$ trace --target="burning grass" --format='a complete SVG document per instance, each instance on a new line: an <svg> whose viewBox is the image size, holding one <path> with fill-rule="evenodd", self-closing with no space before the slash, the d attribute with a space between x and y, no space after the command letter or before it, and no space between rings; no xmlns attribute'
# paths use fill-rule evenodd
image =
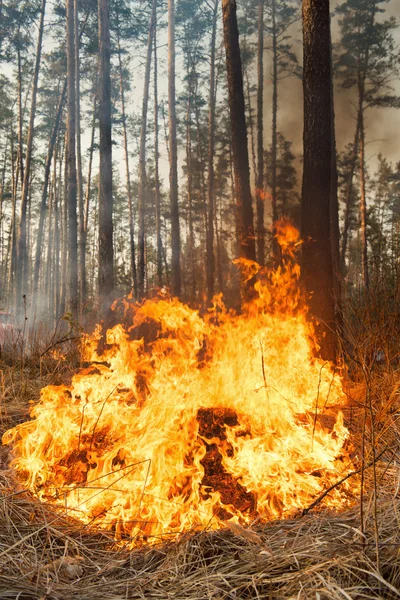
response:
<svg viewBox="0 0 400 600"><path fill-rule="evenodd" d="M189 600L288 599L399 598L400 570L399 450L400 428L398 424L400 379L398 371L376 368L369 371L367 390L365 379L356 384L348 382L345 388L350 404L344 409L345 425L349 428L359 457L361 452L367 396L373 400L373 421L366 419L364 432L365 464L371 464L371 425L375 427L376 455L382 454L376 464L375 481L372 467L366 468L363 504L363 523L361 527L359 502L350 510L327 512L320 504L304 516L261 524L256 519L247 527L226 521L219 530L188 531L173 541L165 538L151 547L144 543L130 550L130 539L115 541L114 533L85 526L51 505L42 502L30 492L24 489L8 466L9 450L3 446L0 456L0 597L5 599L38 600L82 600L159 599ZM70 379L71 373L64 360L47 357L45 363L35 365L33 360L23 368L1 365L2 377L1 427L3 431L27 419L28 403L38 401L41 387L57 379L59 383ZM378 504L374 509L374 487L378 493ZM379 570L377 566L377 550L379 555Z"/></svg>

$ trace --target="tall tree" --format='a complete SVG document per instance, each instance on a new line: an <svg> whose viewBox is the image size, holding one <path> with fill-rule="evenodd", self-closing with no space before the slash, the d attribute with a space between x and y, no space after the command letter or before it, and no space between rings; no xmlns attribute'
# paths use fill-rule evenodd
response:
<svg viewBox="0 0 400 600"><path fill-rule="evenodd" d="M67 196L68 218L68 262L69 284L68 288L70 304L70 309L74 318L76 318L78 313L78 233L77 210L77 184L76 161L76 114L75 43L74 24L75 26L74 9L74 0L67 0L67 112Z"/></svg>
<svg viewBox="0 0 400 600"><path fill-rule="evenodd" d="M215 200L214 196L215 188L214 156L215 152L215 119L216 97L215 89L216 85L216 40L217 32L218 0L214 0L213 10L211 39L210 50L210 74L209 95L208 118L208 172L207 195L207 215L206 254L206 276L207 298L210 303L214 294L214 269L215 265L214 254L214 208Z"/></svg>
<svg viewBox="0 0 400 600"><path fill-rule="evenodd" d="M110 38L109 15L109 0L99 0L98 5L99 69L99 121L100 143L99 198L99 297L101 310L105 310L114 295L114 260L113 237L113 197L112 174L112 140L111 117L111 88L110 65Z"/></svg>
<svg viewBox="0 0 400 600"><path fill-rule="evenodd" d="M180 256L181 251L180 242L179 208L178 205L178 180L177 157L176 106L175 77L175 4L174 0L168 0L168 97L169 119L169 139L170 189L171 229L172 261L171 268L171 291L174 296L180 296L181 292L181 279Z"/></svg>
<svg viewBox="0 0 400 600"><path fill-rule="evenodd" d="M252 201L250 186L248 147L243 86L242 66L238 34L236 0L222 0L223 24L229 98L230 119L235 186L236 214L240 257L251 260L256 260Z"/></svg>
<svg viewBox="0 0 400 600"><path fill-rule="evenodd" d="M142 299L144 295L145 279L145 207L146 185L146 150L147 128L147 121L149 94L152 48L157 6L157 0L153 0L149 25L147 44L144 84L142 104L142 112L140 138L139 165L139 178L138 201L139 223L139 235L138 250L139 254L138 261L138 298Z"/></svg>
<svg viewBox="0 0 400 600"><path fill-rule="evenodd" d="M264 0L259 0L258 7L258 59L257 68L258 76L257 99L257 174L256 189L257 223L257 261L262 267L264 263L265 242L264 237L264 191L263 187L264 181L264 146L263 142L264 132L263 124L264 94L264 63L263 59L264 51Z"/></svg>
<svg viewBox="0 0 400 600"><path fill-rule="evenodd" d="M329 0L303 0L303 30L304 74L303 81L304 103L304 163L302 197L302 237L304 241L302 259L302 273L304 285L310 297L310 310L317 323L317 330L322 356L327 359L335 359L336 349L334 288L331 246L330 212L332 131L330 24Z"/></svg>

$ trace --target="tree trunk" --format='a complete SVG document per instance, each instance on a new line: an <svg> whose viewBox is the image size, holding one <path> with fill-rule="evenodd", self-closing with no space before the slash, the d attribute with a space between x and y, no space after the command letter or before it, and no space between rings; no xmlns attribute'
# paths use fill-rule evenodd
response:
<svg viewBox="0 0 400 600"><path fill-rule="evenodd" d="M329 7L329 0L303 0L304 76L303 80L304 102L304 165L302 199L302 237L304 241L302 273L304 285L309 297L310 310L317 323L316 331L323 358L333 360L336 356L335 315L333 271L331 247L330 212L332 135L331 96L330 20Z"/></svg>
<svg viewBox="0 0 400 600"><path fill-rule="evenodd" d="M336 142L335 119L334 96L333 75L331 78L331 88L330 92L331 102L331 141L332 145L331 154L331 174L330 197L330 222L332 259L334 283L335 320L338 330L342 330L343 320L342 309L341 288L340 251L339 209L338 198L338 182L337 161ZM333 74L332 40L330 40L331 73Z"/></svg>
<svg viewBox="0 0 400 600"><path fill-rule="evenodd" d="M369 289L368 251L367 250L367 233L366 229L367 225L366 191L365 178L365 145L364 122L364 114L361 110L360 119L360 138L359 151L360 173L360 210L362 254L362 272L363 284L366 292L368 293Z"/></svg>
<svg viewBox="0 0 400 600"><path fill-rule="evenodd" d="M77 184L76 161L76 102L75 53L74 14L74 0L67 0L67 87L68 91L67 108L67 156L68 160L67 191L68 223L68 286L69 308L74 319L78 317L78 233L77 210Z"/></svg>
<svg viewBox="0 0 400 600"><path fill-rule="evenodd" d="M264 240L265 235L264 230L264 195L263 191L264 185L264 155L263 132L263 109L264 65L263 61L264 47L264 0L259 0L258 9L258 65L257 63L258 75L257 104L257 168L256 191L257 223L257 260L260 266L264 266L265 241Z"/></svg>
<svg viewBox="0 0 400 600"><path fill-rule="evenodd" d="M131 285L136 296L138 296L138 288L136 262L136 256L134 236L135 237L134 226L133 200L132 196L130 175L129 162L128 141L126 121L125 100L122 66L122 59L120 43L119 26L117 22L117 38L118 50L119 72L119 78L121 101L123 132L124 151L126 178L126 184L128 200L129 222L130 245L131 267Z"/></svg>
<svg viewBox="0 0 400 600"><path fill-rule="evenodd" d="M146 59L142 108L141 128L140 135L139 166L138 208L139 218L138 253L138 299L144 298L145 278L145 214L146 176L146 148L147 126L147 120L149 93L153 32L155 23L157 0L153 0L148 34Z"/></svg>
<svg viewBox="0 0 400 600"><path fill-rule="evenodd" d="M85 237L84 224L84 202L83 187L82 164L81 141L80 98L80 42L78 12L78 0L74 0L74 33L75 37L74 41L75 49L75 65L76 87L76 151L77 187L79 222L79 269L80 291L80 310L82 313L82 305L85 300L86 284Z"/></svg>
<svg viewBox="0 0 400 600"><path fill-rule="evenodd" d="M241 258L255 260L255 248L252 200L250 187L249 164L248 146L245 113L242 70L236 12L236 0L222 0L223 23L227 70L233 159L235 188L237 228L239 240L239 253Z"/></svg>
<svg viewBox="0 0 400 600"><path fill-rule="evenodd" d="M100 58L99 73L99 113L100 151L99 194L99 290L100 311L104 311L113 299L114 289L114 278L113 221L112 169L111 103L110 56L109 0L99 0L98 7L99 33L99 54Z"/></svg>
<svg viewBox="0 0 400 600"><path fill-rule="evenodd" d="M169 118L169 152L170 174L169 178L170 186L171 231L171 244L172 248L171 271L171 292L173 296L179 297L181 293L181 280L180 257L181 250L180 243L180 232L178 198L178 180L177 157L176 113L175 74L175 0L168 0L168 96Z"/></svg>
<svg viewBox="0 0 400 600"><path fill-rule="evenodd" d="M279 218L277 202L277 125L278 103L278 67L277 44L276 13L276 0L272 0L272 41L273 81L272 104L272 136L271 159L271 184L272 218L272 232L273 236L272 245L274 261L277 263L279 254L279 248L276 237L275 224Z"/></svg>
<svg viewBox="0 0 400 600"><path fill-rule="evenodd" d="M96 80L93 104L93 112L91 132L91 138L89 152L88 171L87 176L85 197L84 218L84 226L83 247L81 250L85 257L85 279L82 283L86 286L82 288L83 298L85 299L87 295L87 284L86 263L87 241L88 229L89 209L92 173L93 158L94 150L94 143L96 126L97 112L97 75Z"/></svg>
<svg viewBox="0 0 400 600"><path fill-rule="evenodd" d="M346 194L344 219L340 259L340 271L343 278L345 276L346 266L346 256L348 240L348 234L350 225L351 205L351 200L353 189L353 182L356 165L359 140L359 136L360 126L359 117L358 115L355 135L352 152L352 161L350 167L350 171L348 179Z"/></svg>
<svg viewBox="0 0 400 600"><path fill-rule="evenodd" d="M215 143L215 108L216 104L215 83L216 76L215 71L216 40L218 9L218 0L214 0L211 43L210 54L210 85L209 96L208 119L208 171L207 194L207 222L206 245L207 253L206 264L207 299L210 304L214 294L214 274L215 268L214 245L214 207L215 201L214 197L215 177L214 165Z"/></svg>
<svg viewBox="0 0 400 600"><path fill-rule="evenodd" d="M155 219L156 229L157 251L157 278L158 286L161 288L163 284L163 280L162 275L163 271L162 264L163 258L162 251L161 228L161 198L160 189L159 166L159 146L158 103L158 71L157 48L157 42L156 19L155 21L154 34L153 38L154 44L154 137L155 171Z"/></svg>
<svg viewBox="0 0 400 600"><path fill-rule="evenodd" d="M192 85L191 80L192 74L188 73L187 75L189 88L188 91L187 110L186 121L186 155L187 177L187 190L188 212L188 226L189 232L188 237L189 257L191 276L189 296L192 302L195 300L195 290L196 292L195 279L194 252L194 239L193 216L193 199L192 194L193 190L192 175L192 150L191 127L191 112L192 90Z"/></svg>
<svg viewBox="0 0 400 600"><path fill-rule="evenodd" d="M66 130L64 146L64 175L63 198L61 217L62 225L61 229L62 233L61 267L61 284L60 303L58 307L58 314L61 315L65 314L67 291L67 276L68 272L67 268L68 248L68 161L68 134Z"/></svg>
<svg viewBox="0 0 400 600"><path fill-rule="evenodd" d="M17 254L17 295L16 300L17 314L21 315L23 303L23 295L26 295L28 290L28 262L26 232L26 221L28 201L28 193L30 181L32 153L33 146L34 126L36 111L36 104L43 35L46 0L42 0L41 15L40 20L34 73L32 87L30 117L26 153L26 161L23 179L20 212L20 218L18 231Z"/></svg>

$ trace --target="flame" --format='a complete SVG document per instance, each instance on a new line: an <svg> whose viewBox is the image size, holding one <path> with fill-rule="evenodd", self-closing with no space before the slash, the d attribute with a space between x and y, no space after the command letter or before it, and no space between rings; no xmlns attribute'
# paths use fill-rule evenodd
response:
<svg viewBox="0 0 400 600"><path fill-rule="evenodd" d="M192 528L219 527L228 519L243 525L257 518L268 520L288 516L305 507L352 468L347 448L348 433L339 406L345 403L341 380L332 365L313 357L316 342L298 282L300 272L294 256L299 243L298 232L286 222L276 228L283 255L282 264L277 270L258 274L255 296L239 315L227 310L220 295L215 297L213 307L205 317L176 299L160 298L136 305L124 300L127 316L131 313L131 326L117 325L107 331L105 349L99 350L101 327L84 339L82 354L91 365L74 375L70 386L48 386L42 390L40 402L30 410L32 419L4 433L3 443L13 445L13 465L26 486L44 500L52 503L87 523L114 530L117 537L128 534L135 540L177 533ZM336 507L350 500L358 485L349 479L327 496L327 506ZM257 267L248 264L250 274Z"/></svg>

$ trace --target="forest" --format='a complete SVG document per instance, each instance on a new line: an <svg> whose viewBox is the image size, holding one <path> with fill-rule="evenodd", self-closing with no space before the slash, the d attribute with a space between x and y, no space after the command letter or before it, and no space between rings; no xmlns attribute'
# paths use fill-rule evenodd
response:
<svg viewBox="0 0 400 600"><path fill-rule="evenodd" d="M400 594L400 151L400 7L395 0L0 0L0 510L0 598L33 600L164 599L184 600L398 598Z"/></svg>

